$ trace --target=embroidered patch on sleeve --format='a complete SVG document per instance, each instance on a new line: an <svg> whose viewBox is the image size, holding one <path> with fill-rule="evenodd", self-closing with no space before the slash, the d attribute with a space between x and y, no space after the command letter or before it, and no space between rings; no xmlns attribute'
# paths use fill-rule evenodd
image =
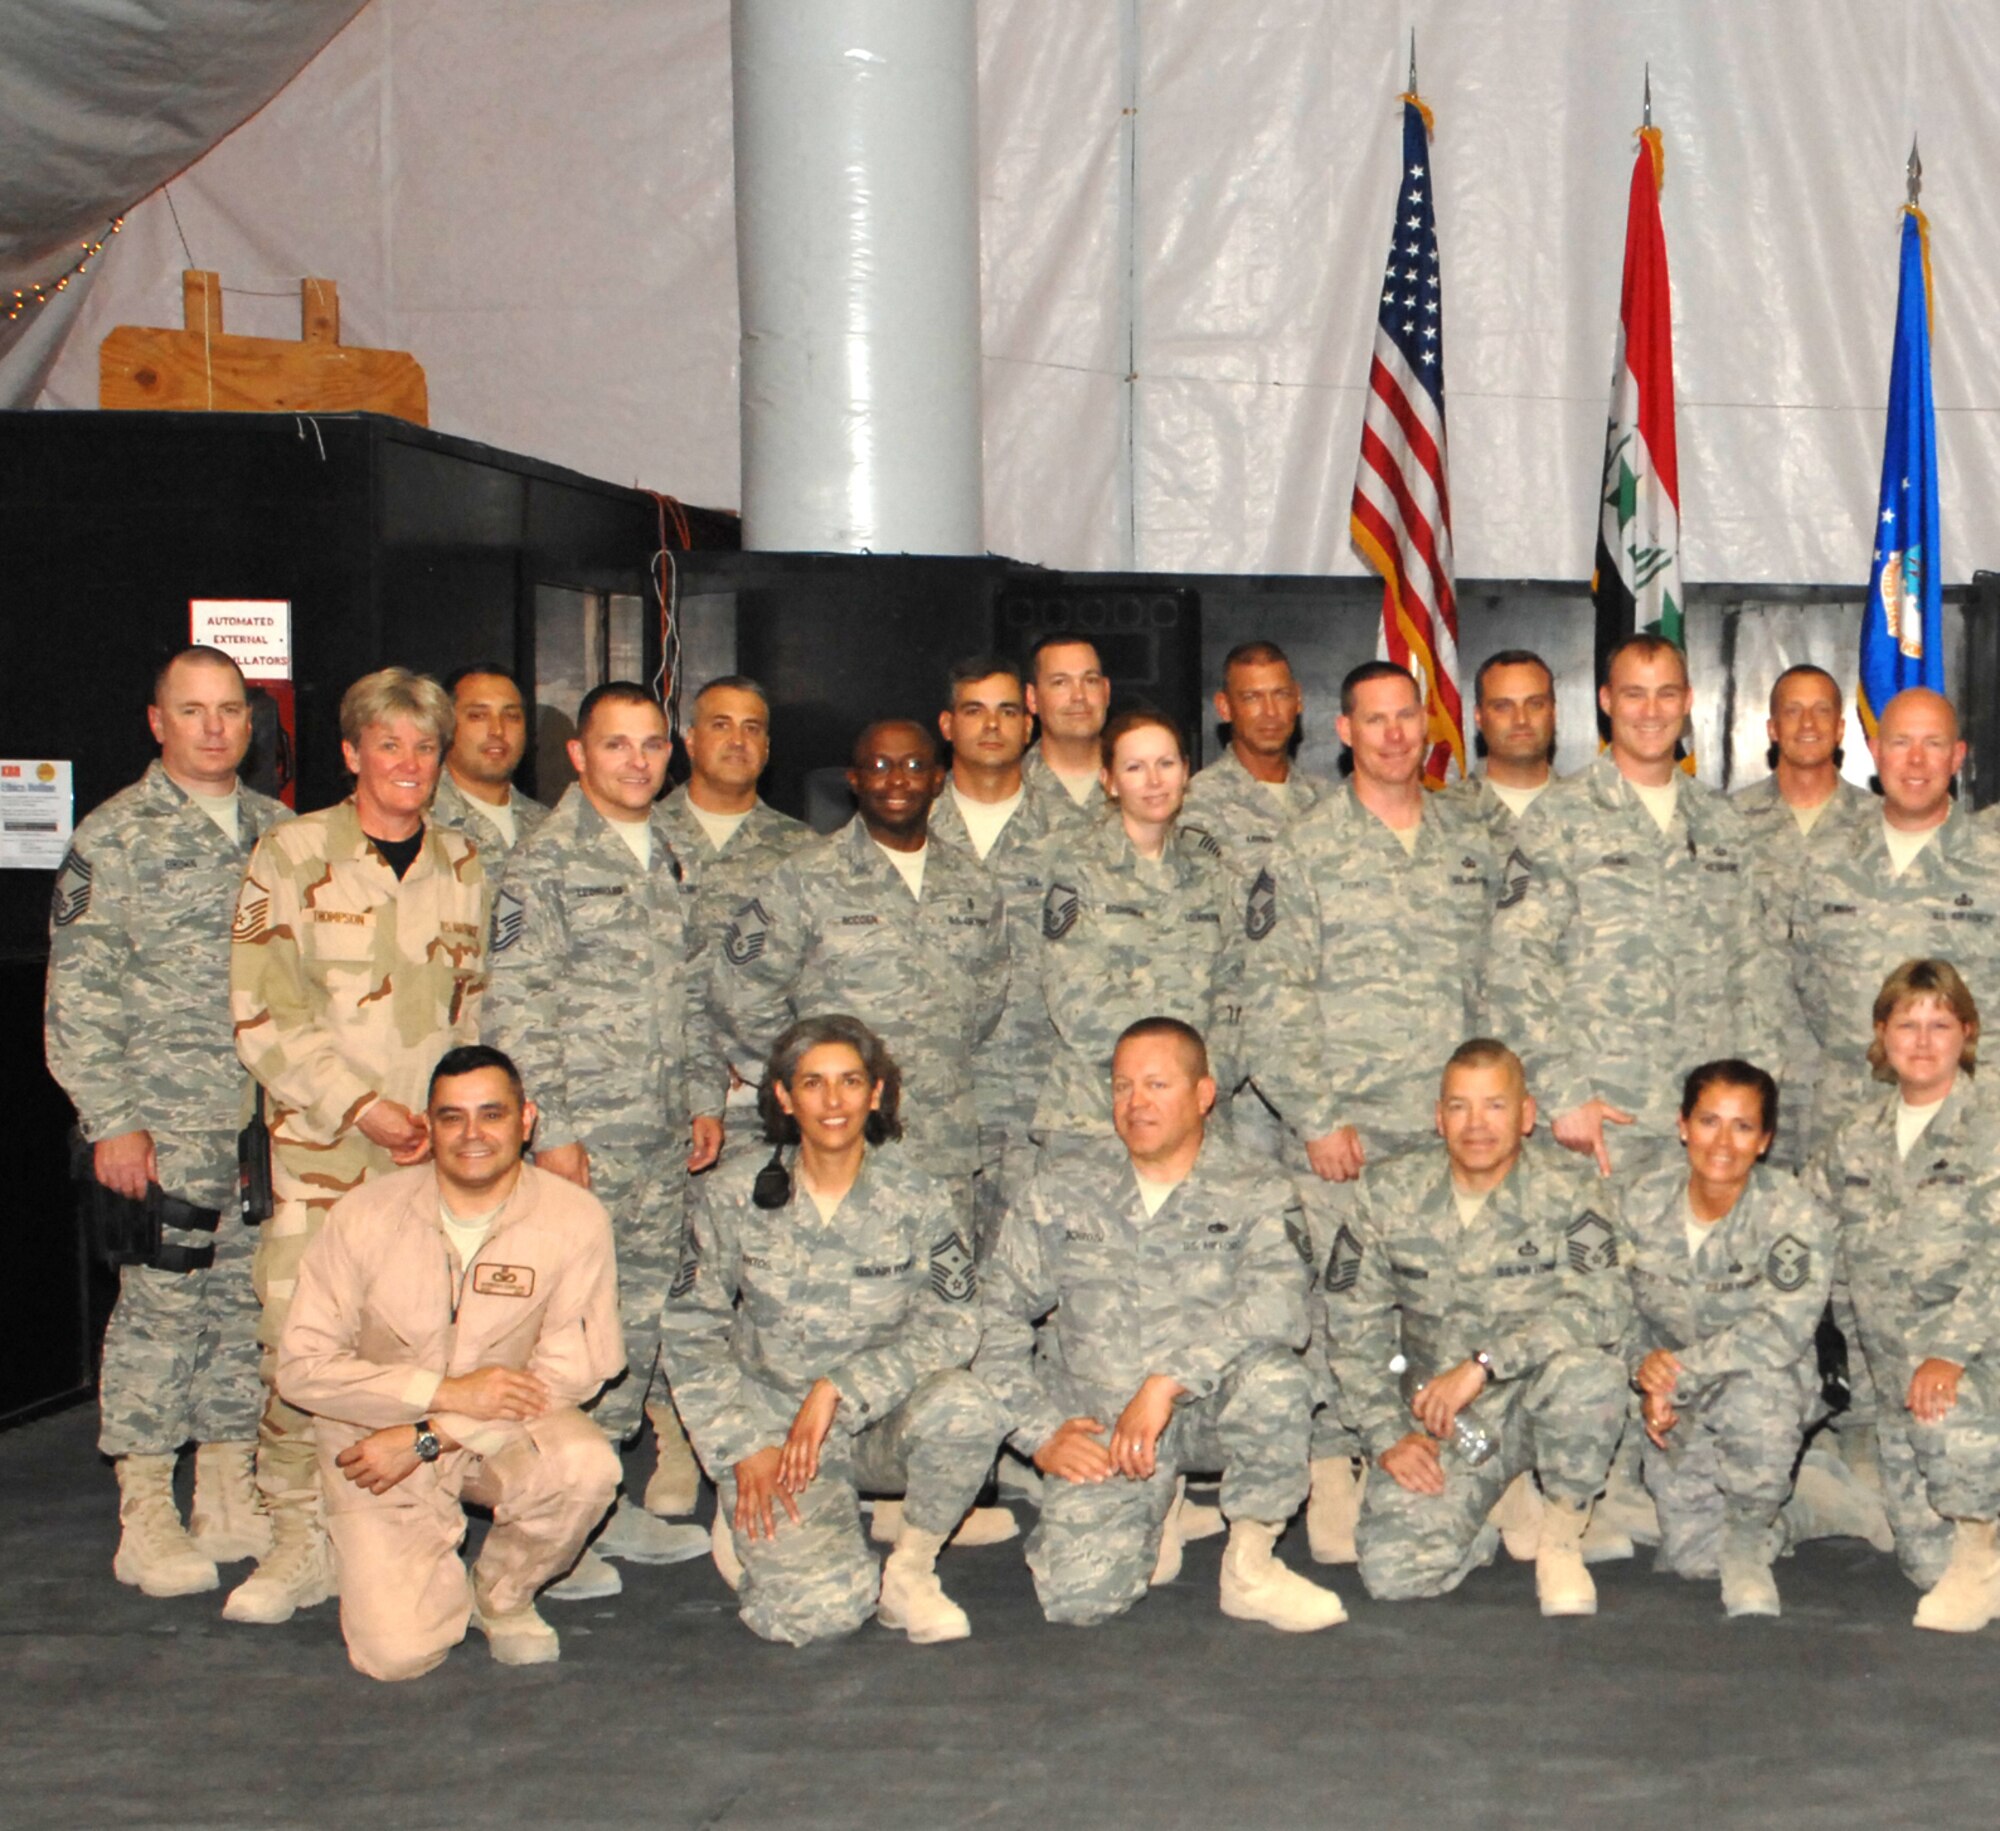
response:
<svg viewBox="0 0 2000 1831"><path fill-rule="evenodd" d="M66 852L55 878L52 899L52 918L56 928L67 927L87 913L90 902L93 872L91 864L72 847Z"/></svg>
<svg viewBox="0 0 2000 1831"><path fill-rule="evenodd" d="M930 1280L933 1291L942 1301L953 1304L966 1304L974 1298L977 1288L976 1270L972 1253L959 1233L955 1232L932 1248L930 1260Z"/></svg>

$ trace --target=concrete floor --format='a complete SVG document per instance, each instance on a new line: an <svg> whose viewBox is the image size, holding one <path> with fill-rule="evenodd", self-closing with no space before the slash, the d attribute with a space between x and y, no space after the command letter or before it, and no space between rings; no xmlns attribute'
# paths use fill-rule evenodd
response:
<svg viewBox="0 0 2000 1831"><path fill-rule="evenodd" d="M112 1581L116 1492L82 1408L0 1435L0 1823L8 1827L651 1827L1278 1826L1956 1826L2000 1823L2000 1628L1962 1639L1912 1631L1913 1590L1861 1542L1813 1546L1779 1569L1787 1613L1780 1623L1725 1623L1713 1587L1652 1576L1640 1563L1598 1569L1603 1612L1593 1620L1545 1624L1534 1611L1531 1571L1502 1563L1436 1604L1370 1604L1350 1571L1334 1576L1354 1618L1326 1634L1296 1638L1224 1620L1213 1602L1220 1541L1191 1546L1181 1579L1108 1628L1060 1631L1041 1621L1017 1544L946 1555L947 1584L976 1624L971 1642L920 1650L877 1628L805 1653L766 1646L747 1633L709 1565L627 1570L624 1597L549 1611L565 1636L561 1664L524 1671L495 1668L476 1635L438 1672L410 1687L372 1685L346 1666L332 1603L275 1630L224 1624L218 1595L157 1603ZM1282 1551L1305 1568L1301 1531Z"/></svg>

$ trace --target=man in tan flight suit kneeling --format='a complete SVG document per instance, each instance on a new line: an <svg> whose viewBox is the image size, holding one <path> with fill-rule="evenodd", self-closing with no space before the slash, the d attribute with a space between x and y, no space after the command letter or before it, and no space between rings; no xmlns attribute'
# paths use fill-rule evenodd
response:
<svg viewBox="0 0 2000 1831"><path fill-rule="evenodd" d="M277 1387L288 1403L315 1415L319 1476L339 1582L342 1629L354 1667L379 1679L415 1678L437 1665L474 1624L503 1664L554 1661L559 1640L533 1608L536 1590L571 1567L618 1486L619 1460L601 1429L579 1408L625 1366L609 1217L590 1193L522 1161L536 1118L511 1059L489 1046L458 1046L434 1070L426 1112L432 1161L370 1180L340 1200L307 1250L279 1347ZM491 1507L494 1521L469 1580L457 1552L466 1534L464 1500Z"/></svg>

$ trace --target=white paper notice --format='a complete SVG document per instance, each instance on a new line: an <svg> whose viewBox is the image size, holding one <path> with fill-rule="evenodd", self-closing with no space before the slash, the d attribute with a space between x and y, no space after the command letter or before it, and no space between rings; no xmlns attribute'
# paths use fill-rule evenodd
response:
<svg viewBox="0 0 2000 1831"><path fill-rule="evenodd" d="M234 659L249 681L290 680L292 673L291 642L291 603L286 600L190 600L190 642L217 648Z"/></svg>
<svg viewBox="0 0 2000 1831"><path fill-rule="evenodd" d="M54 871L61 865L75 825L72 765L69 761L0 759L0 868L22 868Z"/></svg>

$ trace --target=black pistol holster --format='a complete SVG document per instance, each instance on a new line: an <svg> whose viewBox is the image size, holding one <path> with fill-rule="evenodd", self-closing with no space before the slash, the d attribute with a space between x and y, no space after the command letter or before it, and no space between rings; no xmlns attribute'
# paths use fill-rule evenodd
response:
<svg viewBox="0 0 2000 1831"><path fill-rule="evenodd" d="M79 1218L93 1259L112 1268L135 1264L181 1274L209 1268L214 1261L214 1242L192 1248L165 1241L164 1230L168 1228L214 1234L222 1217L219 1209L199 1207L150 1183L144 1200L135 1200L108 1189L95 1179L92 1146L74 1129L71 1134L71 1171L78 1190Z"/></svg>

